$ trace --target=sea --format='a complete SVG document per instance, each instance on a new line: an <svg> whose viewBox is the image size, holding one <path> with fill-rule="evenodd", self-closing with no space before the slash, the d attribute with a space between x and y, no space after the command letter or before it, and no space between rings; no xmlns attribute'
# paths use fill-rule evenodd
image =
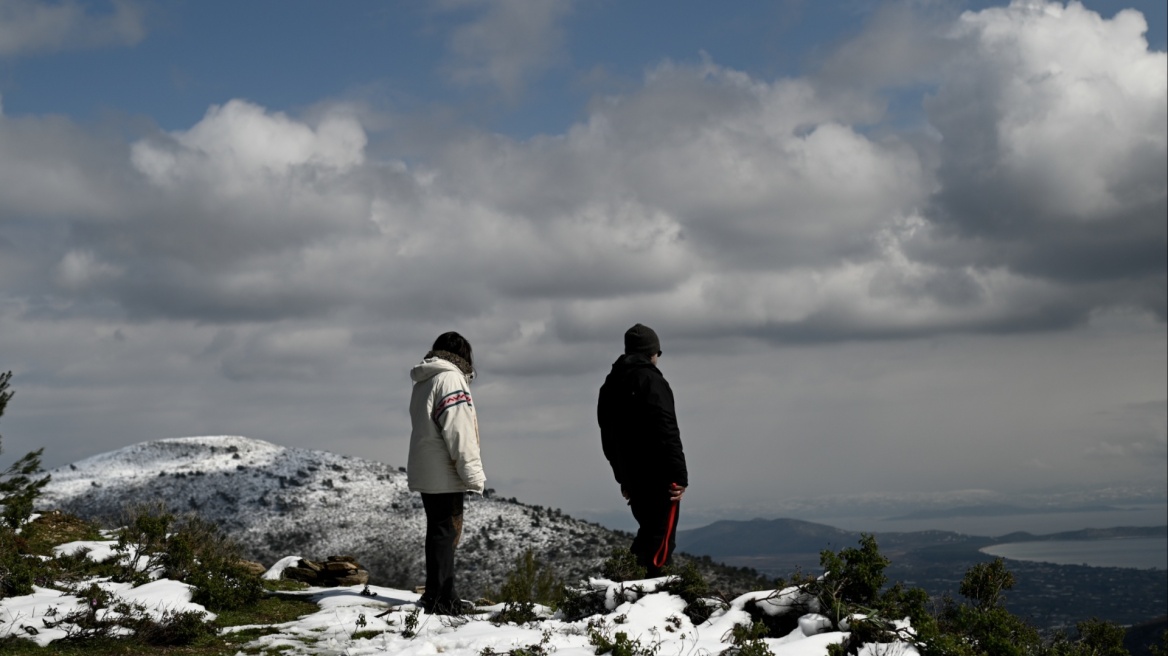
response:
<svg viewBox="0 0 1168 656"><path fill-rule="evenodd" d="M846 530L872 532L910 532L930 530L942 530L977 536L995 537L1023 531L1036 535L1046 535L1090 528L1109 528L1131 526L1163 526L1168 524L1168 504L1149 504L1128 506L1119 509L992 516L935 517L924 519L885 519L877 517L826 517L821 522ZM1104 567L1120 567L1168 570L1168 538L1129 538L1102 540L1065 540L1005 543L988 547L983 552L1009 559Z"/></svg>
<svg viewBox="0 0 1168 656"><path fill-rule="evenodd" d="M1068 565L1085 565L1089 566L1168 570L1168 538L1125 538L1101 540L1065 540L1009 543L990 546L982 549L983 553L1007 559Z"/></svg>

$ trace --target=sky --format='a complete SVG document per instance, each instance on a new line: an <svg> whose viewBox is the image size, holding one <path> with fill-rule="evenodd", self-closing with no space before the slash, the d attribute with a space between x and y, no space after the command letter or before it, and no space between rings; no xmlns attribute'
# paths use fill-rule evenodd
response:
<svg viewBox="0 0 1168 656"><path fill-rule="evenodd" d="M0 467L41 446L48 468L159 437L229 434L405 465L408 448L409 371L441 332L458 330L473 343L479 375L473 386L488 484L500 494L622 527L631 520L600 451L595 395L632 324L647 323L662 337L661 369L674 390L691 475L682 525L780 515L778 500L1050 494L1086 499L1168 495L1168 67L1165 2L962 2L957 0L710 2L443 0L434 2L0 1L0 371L12 370L15 395L0 423Z"/></svg>

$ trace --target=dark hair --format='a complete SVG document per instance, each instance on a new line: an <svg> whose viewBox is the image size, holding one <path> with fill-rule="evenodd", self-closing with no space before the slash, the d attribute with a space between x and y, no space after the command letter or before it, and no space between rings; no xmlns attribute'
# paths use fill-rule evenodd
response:
<svg viewBox="0 0 1168 656"><path fill-rule="evenodd" d="M471 345L463 336L456 332L451 331L444 333L437 338L433 345L432 350L437 351L446 351L454 354L464 359L467 363L473 367L473 350Z"/></svg>

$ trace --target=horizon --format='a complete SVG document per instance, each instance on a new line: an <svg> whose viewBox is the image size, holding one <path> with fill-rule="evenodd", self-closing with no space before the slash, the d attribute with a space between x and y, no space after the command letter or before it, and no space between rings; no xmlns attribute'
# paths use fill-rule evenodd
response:
<svg viewBox="0 0 1168 656"><path fill-rule="evenodd" d="M661 369L673 388L692 481L681 525L784 508L812 512L832 499L1018 498L1105 499L1108 489L1165 504L1168 486L1168 5L1162 2L958 0L806 3L676 4L459 0L426 4L274 2L222 3L0 0L0 371L12 370L15 395L0 423L0 467L41 446L48 469L139 442L183 435L235 435L404 465L408 446L409 371L441 331L458 330L473 343L479 375L473 386L488 488L588 519L633 523L600 449L595 397L629 325L647 323L662 337Z"/></svg>

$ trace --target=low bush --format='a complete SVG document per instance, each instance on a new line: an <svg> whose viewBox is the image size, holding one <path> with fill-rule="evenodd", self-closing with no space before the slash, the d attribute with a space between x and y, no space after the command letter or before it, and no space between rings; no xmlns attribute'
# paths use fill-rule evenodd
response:
<svg viewBox="0 0 1168 656"><path fill-rule="evenodd" d="M553 607L557 606L564 598L564 587L550 567L536 560L530 548L516 560L515 567L506 575L506 580L496 596L504 603L504 609L491 618L497 623L513 622L519 624L535 621L539 618L535 611L535 603Z"/></svg>
<svg viewBox="0 0 1168 656"><path fill-rule="evenodd" d="M863 535L858 549L848 548L836 553L825 551L820 555L825 571L823 578L799 585L801 589L816 596L824 612L838 629L845 624L849 634L842 643L829 646L831 656L855 655L866 644L900 641L913 644L922 656L1128 656L1123 644L1124 629L1113 624L1093 620L1078 623L1078 636L1072 639L1063 634L1046 639L1032 626L1003 607L1005 595L1015 584L1015 579L1001 558L978 564L967 570L959 586L959 592L966 601L958 602L948 597L942 599L937 612L930 612L930 599L923 590L906 588L899 583L885 590L886 579L883 572L889 561L880 554L873 536ZM900 629L898 621L908 618L912 629Z"/></svg>
<svg viewBox="0 0 1168 656"><path fill-rule="evenodd" d="M27 557L22 551L23 541L11 526L3 525L0 529L0 599L7 597L31 594L33 585L49 573L40 559Z"/></svg>
<svg viewBox="0 0 1168 656"><path fill-rule="evenodd" d="M658 587L658 591L671 593L680 597L687 603L683 612L695 625L704 622L711 616L715 609L727 607L724 601L717 599L712 596L710 587L694 563L688 562L679 567L669 566L664 569L663 573L673 577Z"/></svg>
<svg viewBox="0 0 1168 656"><path fill-rule="evenodd" d="M846 547L838 553L827 550L821 552L820 561L825 573L822 578L811 584L816 590L822 613L832 621L833 627L838 628L855 607L870 609L875 607L881 589L887 580L883 570L891 563L880 553L874 535L862 534L859 548Z"/></svg>
<svg viewBox="0 0 1168 656"><path fill-rule="evenodd" d="M256 602L264 593L263 581L240 564L240 551L237 545L214 524L193 514L178 516L170 513L162 503L134 505L127 510L124 526L116 531L118 543L115 549L124 554L121 561L123 569L119 580L141 583L149 579L151 570L161 569L163 576L188 583L195 587L192 600L215 612L243 607Z"/></svg>
<svg viewBox="0 0 1168 656"><path fill-rule="evenodd" d="M175 612L165 611L160 619L155 620L143 615L137 615L135 621L128 624L137 639L146 644L156 646L181 646L190 645L205 641L217 635L217 631L213 625L207 621L205 611L183 611Z"/></svg>
<svg viewBox="0 0 1168 656"><path fill-rule="evenodd" d="M18 529L27 521L31 514L36 500L42 489L50 480L50 476L36 477L42 471L40 458L44 449L39 449L25 455L0 473L0 522L12 529ZM0 373L0 415L2 417L7 404L15 393L10 389L12 371ZM2 440L0 440L0 453L2 453Z"/></svg>
<svg viewBox="0 0 1168 656"><path fill-rule="evenodd" d="M563 595L558 607L562 619L566 622L573 622L607 612L605 601L605 591L586 587L564 586Z"/></svg>
<svg viewBox="0 0 1168 656"><path fill-rule="evenodd" d="M594 653L598 655L605 654L612 654L612 656L656 656L660 646L659 642L644 643L638 638L630 638L626 632L609 633L606 626L603 622L590 622L588 626L589 643L594 647Z"/></svg>
<svg viewBox="0 0 1168 656"><path fill-rule="evenodd" d="M638 564L635 555L627 549L618 547L612 550L610 556L602 565L601 573L603 577L616 582L622 582L632 580L640 580L645 578L647 573L646 569Z"/></svg>
<svg viewBox="0 0 1168 656"><path fill-rule="evenodd" d="M737 624L730 631L729 640L732 646L721 652L721 656L774 656L764 639L768 632L767 626L759 621L751 624ZM727 636L723 636L723 642L726 641Z"/></svg>

